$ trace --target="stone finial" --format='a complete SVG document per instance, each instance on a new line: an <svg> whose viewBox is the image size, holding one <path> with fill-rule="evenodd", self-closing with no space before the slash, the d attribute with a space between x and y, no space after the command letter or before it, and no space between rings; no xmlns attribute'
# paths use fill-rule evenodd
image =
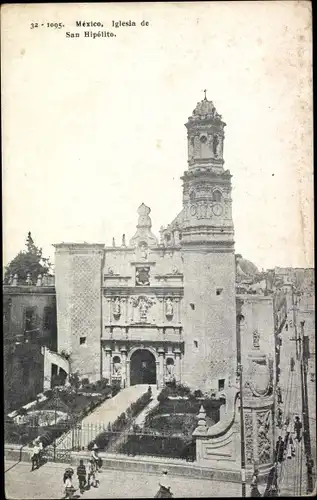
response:
<svg viewBox="0 0 317 500"><path fill-rule="evenodd" d="M124 233L122 236L122 246L125 247L126 247L126 238Z"/></svg>
<svg viewBox="0 0 317 500"><path fill-rule="evenodd" d="M17 286L18 284L18 274L15 274L12 281L12 286Z"/></svg>
<svg viewBox="0 0 317 500"><path fill-rule="evenodd" d="M141 242L146 242L148 246L151 245L157 245L157 240L155 236L151 231L152 223L151 219L149 215L152 210L143 203L142 203L138 209L138 215L139 215L136 233L130 241L130 245L133 247L137 247Z"/></svg>
<svg viewBox="0 0 317 500"><path fill-rule="evenodd" d="M26 282L27 285L32 285L31 274L29 273L27 273Z"/></svg>
<svg viewBox="0 0 317 500"><path fill-rule="evenodd" d="M203 405L201 405L198 415L197 414L196 418L198 422L198 427L201 428L205 428L207 427L206 420L206 412Z"/></svg>
<svg viewBox="0 0 317 500"><path fill-rule="evenodd" d="M113 236L112 242L112 246L115 247L116 246L115 242L115 238Z"/></svg>
<svg viewBox="0 0 317 500"><path fill-rule="evenodd" d="M14 275L10 274L8 280L8 284L11 285L12 285L13 280L13 276Z"/></svg>

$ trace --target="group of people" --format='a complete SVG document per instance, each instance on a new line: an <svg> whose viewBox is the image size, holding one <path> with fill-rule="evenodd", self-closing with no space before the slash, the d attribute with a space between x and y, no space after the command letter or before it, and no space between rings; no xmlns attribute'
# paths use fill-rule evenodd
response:
<svg viewBox="0 0 317 500"><path fill-rule="evenodd" d="M294 422L294 429L295 439L292 435L291 423L289 419L286 420L284 427L284 440L281 435L279 436L276 444L275 457L276 462L281 463L286 457L290 459L295 456L295 440L299 443L302 438L302 423L300 420L299 416L296 416Z"/></svg>
<svg viewBox="0 0 317 500"><path fill-rule="evenodd" d="M86 466L83 459L80 459L80 462L77 468L78 485L81 494L92 486L97 488L99 485L99 473L102 465L102 461L98 454L98 448L96 444L94 444L91 455L90 459L88 460L87 467ZM66 468L63 476L63 480L65 491L65 499L71 499L73 496L76 490L73 483L74 469L70 468Z"/></svg>
<svg viewBox="0 0 317 500"><path fill-rule="evenodd" d="M290 418L285 423L284 429L285 437L279 436L276 444L275 457L275 462L268 475L266 487L263 497L269 496L271 497L278 496L278 463L282 463L286 457L290 459L295 456L295 440L299 443L302 438L302 423L300 420L299 416L296 416L294 422L294 431L295 437L293 440ZM259 480L258 479L259 471L255 468L251 482L251 497L261 497L258 487Z"/></svg>

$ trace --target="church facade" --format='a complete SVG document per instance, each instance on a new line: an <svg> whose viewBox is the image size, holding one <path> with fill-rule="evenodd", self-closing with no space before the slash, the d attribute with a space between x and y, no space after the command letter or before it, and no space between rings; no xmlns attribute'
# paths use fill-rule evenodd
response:
<svg viewBox="0 0 317 500"><path fill-rule="evenodd" d="M188 147L188 166L183 175L183 209L168 226L161 229L159 239L153 234L149 207L142 203L139 208L136 232L128 242L123 234L121 246L106 247L102 244L59 243L55 245L55 277L58 331L58 352L65 351L70 355L71 369L92 380L102 377L119 381L122 387L141 383L156 384L161 388L171 380L204 390L222 391L236 374L236 307L234 233L232 217L231 174L224 167L223 153L225 124L212 102L204 98L196 107L186 123Z"/></svg>

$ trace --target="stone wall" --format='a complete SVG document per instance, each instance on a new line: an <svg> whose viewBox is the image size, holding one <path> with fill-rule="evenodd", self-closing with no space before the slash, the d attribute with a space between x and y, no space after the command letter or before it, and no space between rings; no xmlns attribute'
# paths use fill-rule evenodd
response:
<svg viewBox="0 0 317 500"><path fill-rule="evenodd" d="M82 377L87 377L92 381L99 379L101 375L101 348L100 344L101 330L101 297L102 263L104 251L102 244L55 244L56 250L55 262L56 274L57 308L58 326L58 351L67 350L71 356L71 371L78 371Z"/></svg>
<svg viewBox="0 0 317 500"><path fill-rule="evenodd" d="M235 262L233 253L196 251L184 251L184 283L183 318L183 332L185 343L185 353L183 363L183 379L188 385L202 389L218 388L218 379L224 379L227 386L229 376L236 369L235 356L236 349L235 332L236 317L235 296Z"/></svg>

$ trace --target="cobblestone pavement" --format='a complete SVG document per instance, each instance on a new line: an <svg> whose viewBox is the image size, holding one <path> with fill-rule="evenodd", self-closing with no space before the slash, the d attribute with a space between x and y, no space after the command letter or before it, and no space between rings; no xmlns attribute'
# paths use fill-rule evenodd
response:
<svg viewBox="0 0 317 500"><path fill-rule="evenodd" d="M62 477L66 464L59 464L49 463L31 473L30 464L22 462L18 463L6 461L5 468L5 488L7 500L24 499L30 499L34 500L41 499L60 499L65 495L62 483ZM159 475L134 472L127 472L120 470L105 470L100 473L100 488L93 488L80 495L78 491L74 494L83 499L112 498L154 498L158 488ZM202 480L176 476L170 476L170 483L175 498L214 497L239 497L241 493L241 485L236 483L226 483L207 480ZM77 477L73 483L77 487Z"/></svg>

